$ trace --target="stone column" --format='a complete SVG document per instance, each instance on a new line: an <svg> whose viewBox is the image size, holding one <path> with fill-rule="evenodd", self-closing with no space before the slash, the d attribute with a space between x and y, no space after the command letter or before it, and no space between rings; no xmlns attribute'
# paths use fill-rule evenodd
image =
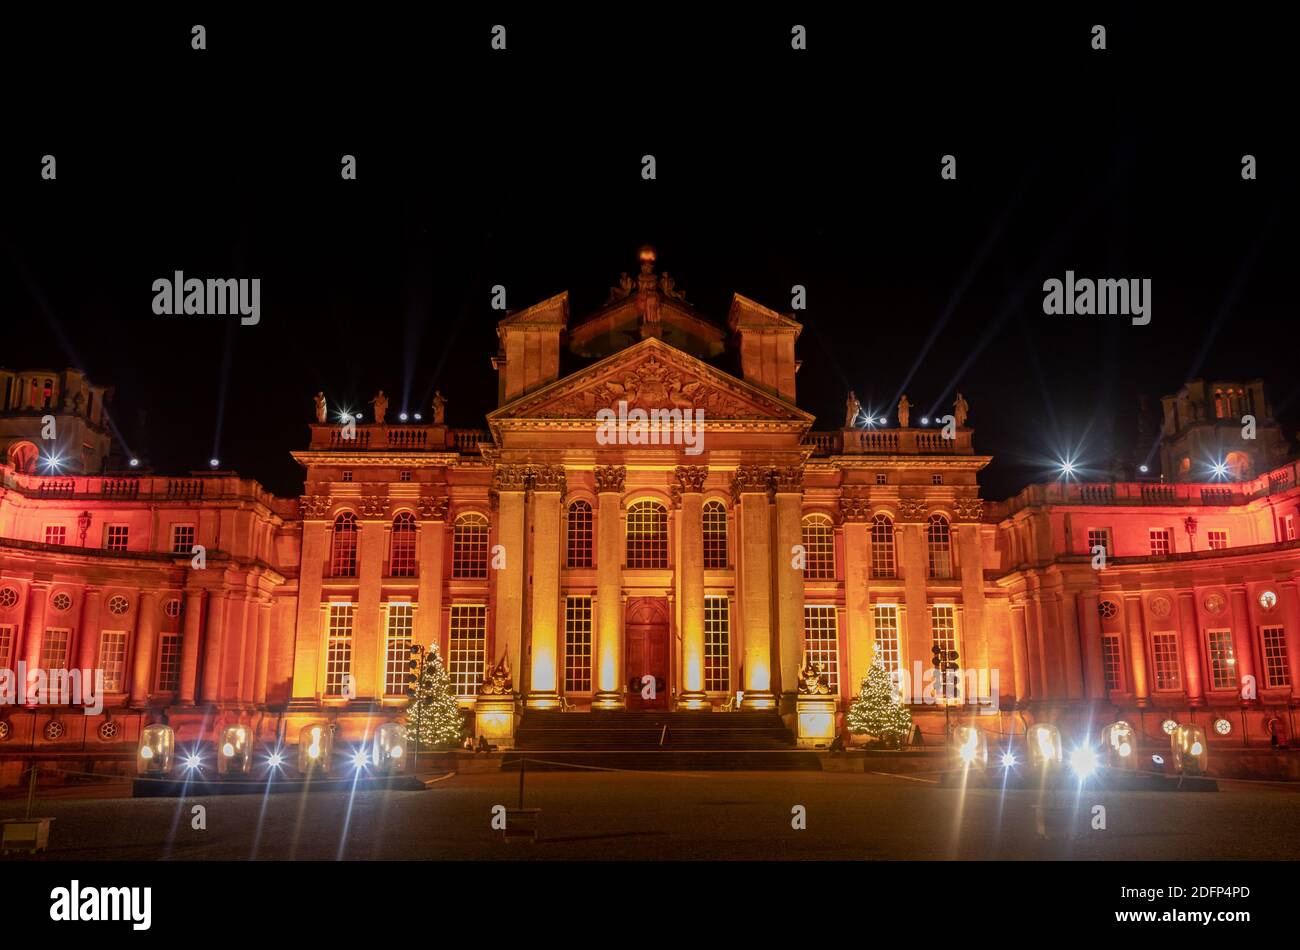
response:
<svg viewBox="0 0 1300 950"><path fill-rule="evenodd" d="M178 700L181 705L193 705L196 697L198 664L200 652L201 632L203 628L203 609L204 591L200 589L186 590L186 601L184 611L184 629L181 645L181 672L178 691Z"/></svg>
<svg viewBox="0 0 1300 950"><path fill-rule="evenodd" d="M521 668L525 569L525 502L528 480L527 468L522 465L498 465L494 474L494 489L497 511L497 543L501 545L505 556L505 567L492 572L496 577L497 592L496 601L497 613L494 647L498 655L504 651L517 684ZM488 667L495 665L489 656Z"/></svg>
<svg viewBox="0 0 1300 950"><path fill-rule="evenodd" d="M1012 604L1010 608L1011 624L1012 652L1015 684L1014 689L1015 699L1018 705L1023 704L1031 698L1032 668L1028 654L1025 609L1024 602Z"/></svg>
<svg viewBox="0 0 1300 950"><path fill-rule="evenodd" d="M83 591L83 596L80 626L78 632L78 666L82 669L92 669L96 667L98 656L98 643L100 636L100 621L103 593L101 589L89 586Z"/></svg>
<svg viewBox="0 0 1300 950"><path fill-rule="evenodd" d="M776 617L779 666L779 686L782 696L791 702L797 694L799 667L805 641L803 571L795 566L794 548L802 542L802 521L803 465L777 468L774 474L776 526L775 533L774 568L777 603Z"/></svg>
<svg viewBox="0 0 1300 950"><path fill-rule="evenodd" d="M1185 689L1190 707L1198 707L1204 705L1204 684L1202 679L1199 629L1194 592L1184 591L1178 594L1178 606L1180 626L1180 649L1185 676Z"/></svg>
<svg viewBox="0 0 1300 950"><path fill-rule="evenodd" d="M133 670L130 682L130 705L140 707L147 705L153 668L155 645L158 639L159 617L160 612L157 593L153 591L143 591L138 599L136 632L134 642L134 655Z"/></svg>
<svg viewBox="0 0 1300 950"><path fill-rule="evenodd" d="M272 615L272 601L266 600L257 603L257 657L252 697L253 702L260 705L266 702Z"/></svg>
<svg viewBox="0 0 1300 950"><path fill-rule="evenodd" d="M1084 695L1083 672L1083 664L1078 625L1078 610L1077 595L1072 591L1066 590L1058 603L1064 651L1065 685L1067 698L1072 701L1082 699Z"/></svg>
<svg viewBox="0 0 1300 950"><path fill-rule="evenodd" d="M1256 696L1261 685L1256 675L1253 649L1254 639L1246 587L1234 587L1229 590L1232 621L1232 634L1236 664L1236 688L1240 698L1244 679L1251 676L1256 685Z"/></svg>
<svg viewBox="0 0 1300 950"><path fill-rule="evenodd" d="M771 553L770 520L768 496L770 486L769 471L765 466L738 466L732 485L733 502L739 506L740 541L739 550L739 574L743 632L743 707L749 709L768 709L775 707L775 698L771 690L772 624Z"/></svg>
<svg viewBox="0 0 1300 950"><path fill-rule="evenodd" d="M50 587L47 582L33 582L28 588L28 600L26 606L26 620L24 625L26 666L29 672L40 667L41 655L44 632L44 624Z"/></svg>
<svg viewBox="0 0 1300 950"><path fill-rule="evenodd" d="M303 534L293 661L292 699L314 702L322 687L318 680L321 664L320 656L322 644L321 603L324 572L328 569L330 533L327 528L332 499L316 496L305 496L300 501L300 509L303 519Z"/></svg>
<svg viewBox="0 0 1300 950"><path fill-rule="evenodd" d="M959 558L958 566L961 584L964 619L963 648L965 655L961 667L979 670L991 670L984 596L984 571L982 546L981 542L983 503L982 499L958 499L956 513L961 522L953 524L953 543Z"/></svg>
<svg viewBox="0 0 1300 950"><path fill-rule="evenodd" d="M839 500L841 523L840 534L844 568L845 622L849 655L847 665L848 695L856 695L860 685L867 676L874 659L875 629L874 614L870 600L870 549L869 520L872 513L866 496L858 494L842 494ZM902 644L906 638L903 617L899 615L900 669L907 670L909 650ZM800 521L800 541L802 537L802 525Z"/></svg>
<svg viewBox="0 0 1300 950"><path fill-rule="evenodd" d="M558 678L562 661L559 642L560 563L563 540L561 508L567 488L564 466L559 465L541 465L532 472L533 490L532 598L530 631L531 643L530 678L526 706L539 709L554 708L559 705Z"/></svg>
<svg viewBox="0 0 1300 950"><path fill-rule="evenodd" d="M418 538L418 600L415 616L415 642L427 647L440 642L442 597L445 570L444 557L446 530L446 518L449 502L448 496L435 496L419 499L419 512L421 519Z"/></svg>
<svg viewBox="0 0 1300 950"><path fill-rule="evenodd" d="M383 632L380 628L382 621L380 602L385 562L387 558L390 522L388 518L389 502L385 497L362 498L362 519L359 524L358 591L353 630L351 667L353 698L359 701L373 700L383 695L379 674L382 663Z"/></svg>
<svg viewBox="0 0 1300 950"><path fill-rule="evenodd" d="M1086 694L1090 700L1104 700L1109 696L1105 681L1104 662L1102 650L1102 635L1100 627L1099 597L1095 592L1079 593L1078 600L1079 622L1083 642Z"/></svg>
<svg viewBox="0 0 1300 950"><path fill-rule="evenodd" d="M1133 693L1137 707L1145 707L1149 705L1149 694L1150 688L1148 679L1141 597L1137 595L1125 595L1125 621L1128 640L1131 666Z"/></svg>
<svg viewBox="0 0 1300 950"><path fill-rule="evenodd" d="M594 473L598 501L596 566L597 576L595 650L596 691L593 700L593 709L616 709L625 705L623 690L623 635L622 564L621 497L624 491L626 470L623 466L595 466Z"/></svg>
<svg viewBox="0 0 1300 950"><path fill-rule="evenodd" d="M679 706L683 709L710 709L705 689L704 666L705 641L704 630L705 608L704 552L702 517L704 484L708 471L707 466L678 466L674 471L681 507L680 529L681 533L680 556L677 565L681 594L681 690L679 694Z"/></svg>
<svg viewBox="0 0 1300 950"><path fill-rule="evenodd" d="M913 677L919 668L922 678L932 669L931 662L933 641L930 612L927 596L927 571L928 563L925 539L925 510L915 510L900 512L900 522L897 527L898 557L904 583L905 628L899 631L900 643L906 642L906 668ZM924 689L924 682L912 684L913 696ZM902 517L913 519L903 524Z"/></svg>
<svg viewBox="0 0 1300 950"><path fill-rule="evenodd" d="M205 703L213 703L218 701L219 695L225 617L227 610L229 593L224 591L213 591L209 603L204 648L201 701Z"/></svg>
<svg viewBox="0 0 1300 950"><path fill-rule="evenodd" d="M1297 586L1295 581L1284 581L1279 586L1279 592L1285 625L1285 637L1289 675L1291 684L1291 694L1293 698L1300 694L1300 599L1297 595Z"/></svg>

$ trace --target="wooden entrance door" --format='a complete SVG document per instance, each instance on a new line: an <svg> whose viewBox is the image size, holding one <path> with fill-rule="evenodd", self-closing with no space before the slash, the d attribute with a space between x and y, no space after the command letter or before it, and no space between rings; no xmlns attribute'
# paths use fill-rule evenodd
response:
<svg viewBox="0 0 1300 950"><path fill-rule="evenodd" d="M625 651L628 694L628 709L633 710L668 710L670 706L670 680L669 620L666 598L631 598L628 602L625 620ZM643 676L649 674L656 678L654 699L643 698Z"/></svg>

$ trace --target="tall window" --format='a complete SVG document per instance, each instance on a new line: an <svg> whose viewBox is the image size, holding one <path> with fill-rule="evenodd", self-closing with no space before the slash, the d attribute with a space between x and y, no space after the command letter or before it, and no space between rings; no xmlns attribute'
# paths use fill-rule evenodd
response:
<svg viewBox="0 0 1300 950"><path fill-rule="evenodd" d="M592 687L592 598L588 596L568 596L565 605L565 661L564 688L566 693L590 692Z"/></svg>
<svg viewBox="0 0 1300 950"><path fill-rule="evenodd" d="M174 632L162 633L159 642L159 655L157 685L158 691L174 691L179 688L180 668L181 668L180 637L179 633Z"/></svg>
<svg viewBox="0 0 1300 950"><path fill-rule="evenodd" d="M835 573L834 538L832 522L828 516L821 514L812 514L805 517L802 522L802 541L805 553L804 579L834 579Z"/></svg>
<svg viewBox="0 0 1300 950"><path fill-rule="evenodd" d="M894 542L894 524L886 514L878 514L873 517L870 534L871 546L870 553L872 578L895 578L896 568Z"/></svg>
<svg viewBox="0 0 1300 950"><path fill-rule="evenodd" d="M668 564L668 544L667 511L661 503L647 500L635 503L628 509L626 527L627 553L627 568L666 568Z"/></svg>
<svg viewBox="0 0 1300 950"><path fill-rule="evenodd" d="M593 564L593 511L591 506L586 500L576 500L569 506L567 514L567 567L572 568L591 568Z"/></svg>
<svg viewBox="0 0 1300 950"><path fill-rule="evenodd" d="M1207 631L1208 650L1211 670L1211 687L1216 690L1235 690L1237 686L1236 662L1231 633L1228 629Z"/></svg>
<svg viewBox="0 0 1300 950"><path fill-rule="evenodd" d="M12 669L14 639L15 629L14 625L0 625L0 669Z"/></svg>
<svg viewBox="0 0 1300 950"><path fill-rule="evenodd" d="M407 685L409 650L412 643L413 631L414 606L408 602L389 602L387 612L387 634L386 638L384 694L390 696L403 695Z"/></svg>
<svg viewBox="0 0 1300 950"><path fill-rule="evenodd" d="M938 647L946 651L953 651L957 650L955 617L956 609L954 605L936 605L931 606L931 617L932 647Z"/></svg>
<svg viewBox="0 0 1300 950"><path fill-rule="evenodd" d="M808 661L818 665L832 693L838 693L838 637L837 614L835 606L805 605L804 612L805 636L804 649Z"/></svg>
<svg viewBox="0 0 1300 950"><path fill-rule="evenodd" d="M401 512L393 519L390 542L389 577L415 577L417 572L416 542L417 528L414 515L409 512Z"/></svg>
<svg viewBox="0 0 1300 950"><path fill-rule="evenodd" d="M704 505L702 511L704 565L705 569L727 569L728 563L727 514L725 506L720 501L712 500Z"/></svg>
<svg viewBox="0 0 1300 950"><path fill-rule="evenodd" d="M729 601L726 596L705 596L705 691L730 692L730 632Z"/></svg>
<svg viewBox="0 0 1300 950"><path fill-rule="evenodd" d="M191 524L173 524L172 529L172 545L171 549L173 554L179 554L188 555L192 553L196 538L196 526Z"/></svg>
<svg viewBox="0 0 1300 950"><path fill-rule="evenodd" d="M124 551L128 550L129 526L125 525L107 525L105 536L105 548L110 551Z"/></svg>
<svg viewBox="0 0 1300 950"><path fill-rule="evenodd" d="M336 517L333 530L331 561L331 575L337 577L352 577L357 575L358 530L355 515L350 512L343 512Z"/></svg>
<svg viewBox="0 0 1300 950"><path fill-rule="evenodd" d="M326 659L325 694L332 696L340 696L345 694L350 683L352 650L352 636L354 613L354 605L350 603L330 603L329 608Z"/></svg>
<svg viewBox="0 0 1300 950"><path fill-rule="evenodd" d="M466 513L458 516L454 524L453 537L452 578L485 579L488 575L488 557L489 551L488 536L489 524L486 517L477 513Z"/></svg>
<svg viewBox="0 0 1300 950"><path fill-rule="evenodd" d="M893 604L876 604L874 608L874 621L876 652L880 657L886 670L891 673L897 673L901 667L899 637L898 606Z"/></svg>
<svg viewBox="0 0 1300 950"><path fill-rule="evenodd" d="M70 636L70 630L65 628L46 629L42 645L40 667L47 670L61 670L67 668L68 653Z"/></svg>
<svg viewBox="0 0 1300 950"><path fill-rule="evenodd" d="M1155 689L1160 690L1178 690L1181 686L1181 678L1178 657L1177 634L1173 632L1152 633L1152 652L1155 670Z"/></svg>
<svg viewBox="0 0 1300 950"><path fill-rule="evenodd" d="M1109 559L1112 555L1109 533L1109 529L1087 529L1087 553L1090 557L1095 554L1100 547L1105 558Z"/></svg>
<svg viewBox="0 0 1300 950"><path fill-rule="evenodd" d="M45 527L44 538L45 543L51 545L66 545L66 526L60 525L48 525Z"/></svg>
<svg viewBox="0 0 1300 950"><path fill-rule="evenodd" d="M1103 636L1102 645L1103 669L1106 688L1110 690L1119 690L1123 689L1121 639L1119 634L1107 634Z"/></svg>
<svg viewBox="0 0 1300 950"><path fill-rule="evenodd" d="M1272 688L1291 686L1284 626L1267 626L1260 629L1267 686Z"/></svg>
<svg viewBox="0 0 1300 950"><path fill-rule="evenodd" d="M126 631L103 630L101 634L99 664L104 676L103 687L106 692L122 692L125 687Z"/></svg>
<svg viewBox="0 0 1300 950"><path fill-rule="evenodd" d="M1167 528L1149 529L1150 556L1162 556L1172 553L1172 530Z"/></svg>
<svg viewBox="0 0 1300 950"><path fill-rule="evenodd" d="M474 696L483 680L486 654L486 605L455 605L451 607L448 664L452 688L458 697L466 698Z"/></svg>
<svg viewBox="0 0 1300 950"><path fill-rule="evenodd" d="M928 576L932 578L948 578L952 576L951 532L947 519L940 515L931 515L927 527Z"/></svg>
<svg viewBox="0 0 1300 950"><path fill-rule="evenodd" d="M1222 550L1229 547L1227 530L1210 530L1207 534L1208 544L1210 550Z"/></svg>

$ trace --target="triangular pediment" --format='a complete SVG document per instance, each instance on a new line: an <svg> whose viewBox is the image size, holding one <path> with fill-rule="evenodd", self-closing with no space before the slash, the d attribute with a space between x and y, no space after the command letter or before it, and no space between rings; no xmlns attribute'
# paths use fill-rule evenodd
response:
<svg viewBox="0 0 1300 950"><path fill-rule="evenodd" d="M645 336L642 332L642 318L637 306L637 299L634 295L613 302L569 330L569 349L579 356L603 358L640 341ZM659 302L659 331L661 338L677 349L699 357L716 357L725 350L726 333L699 314L688 304L678 298L667 298Z"/></svg>
<svg viewBox="0 0 1300 950"><path fill-rule="evenodd" d="M627 403L627 409L704 410L706 423L713 421L765 421L810 426L815 417L794 406L657 339L649 338L622 350L582 370L505 405L487 416L490 425L512 420L589 420L594 423L600 409L618 410L620 401Z"/></svg>

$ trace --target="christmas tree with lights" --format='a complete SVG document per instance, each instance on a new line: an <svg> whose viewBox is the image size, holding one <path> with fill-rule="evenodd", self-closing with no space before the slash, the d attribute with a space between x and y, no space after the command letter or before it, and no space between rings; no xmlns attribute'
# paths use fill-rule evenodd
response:
<svg viewBox="0 0 1300 950"><path fill-rule="evenodd" d="M873 663L862 683L860 694L852 703L846 715L849 731L855 734L866 734L876 737L891 746L896 746L911 733L912 721L910 709L903 703L878 651L874 655Z"/></svg>
<svg viewBox="0 0 1300 950"><path fill-rule="evenodd" d="M438 648L435 643L422 654L412 652L413 671L411 677L413 685L407 690L410 699L406 712L406 735L421 746L458 743L461 737L462 721L458 704L452 688L449 676L439 654Z"/></svg>

